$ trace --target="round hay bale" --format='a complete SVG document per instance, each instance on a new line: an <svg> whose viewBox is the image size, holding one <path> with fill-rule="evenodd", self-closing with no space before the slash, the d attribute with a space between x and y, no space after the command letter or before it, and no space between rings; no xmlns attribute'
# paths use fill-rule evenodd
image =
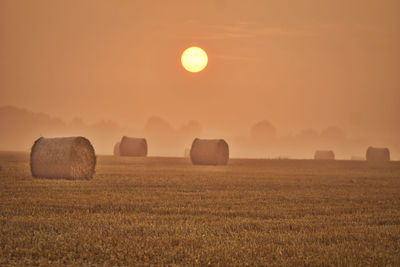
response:
<svg viewBox="0 0 400 267"><path fill-rule="evenodd" d="M30 164L32 177L47 178L82 179L91 179L95 171L96 158L94 149L89 140L83 137L72 137L50 138L45 138L41 137L35 141L32 147L30 157Z"/></svg>
<svg viewBox="0 0 400 267"><path fill-rule="evenodd" d="M114 146L113 155L116 156L120 156L120 151L119 146L120 148L120 142L117 142Z"/></svg>
<svg viewBox="0 0 400 267"><path fill-rule="evenodd" d="M366 160L369 161L373 161L377 162L390 161L390 152L388 148L381 148L371 147L372 146L368 147L366 154Z"/></svg>
<svg viewBox="0 0 400 267"><path fill-rule="evenodd" d="M131 137L123 136L120 142L119 149L120 156L139 157L146 157L148 148L147 147L147 143L146 139L142 138L135 138Z"/></svg>
<svg viewBox="0 0 400 267"><path fill-rule="evenodd" d="M314 159L317 160L334 160L335 158L334 152L331 150L317 150L314 155Z"/></svg>
<svg viewBox="0 0 400 267"><path fill-rule="evenodd" d="M222 139L200 139L196 138L193 142L190 151L190 156L191 160L194 165L227 165L229 158L229 147L226 141Z"/></svg>

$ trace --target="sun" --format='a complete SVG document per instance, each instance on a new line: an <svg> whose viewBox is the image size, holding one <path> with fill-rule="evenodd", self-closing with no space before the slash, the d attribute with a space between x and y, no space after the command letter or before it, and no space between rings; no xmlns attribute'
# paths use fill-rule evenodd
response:
<svg viewBox="0 0 400 267"><path fill-rule="evenodd" d="M194 72L194 73L202 71L207 65L208 63L208 58L207 54L202 48L193 46L188 48L182 53L181 58L181 63L184 68L185 69L190 72Z"/></svg>

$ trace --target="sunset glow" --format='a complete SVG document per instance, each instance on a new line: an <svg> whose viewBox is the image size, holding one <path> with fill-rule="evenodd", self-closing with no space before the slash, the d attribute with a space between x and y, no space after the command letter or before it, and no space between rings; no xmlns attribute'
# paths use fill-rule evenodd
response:
<svg viewBox="0 0 400 267"><path fill-rule="evenodd" d="M400 15L400 0L301 1L241 0L162 1L156 0L92 1L50 0L0 0L0 248L0 266L50 265L73 266L115 265L120 266L322 266L400 266Z"/></svg>
<svg viewBox="0 0 400 267"><path fill-rule="evenodd" d="M192 72L199 72L201 71L207 66L208 62L208 58L207 54L202 48L196 47L189 47L182 53L181 60L182 65L187 71Z"/></svg>

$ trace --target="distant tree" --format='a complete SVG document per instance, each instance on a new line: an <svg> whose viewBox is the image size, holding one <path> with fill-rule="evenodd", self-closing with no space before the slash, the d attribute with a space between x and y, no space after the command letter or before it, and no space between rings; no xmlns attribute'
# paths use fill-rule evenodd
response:
<svg viewBox="0 0 400 267"><path fill-rule="evenodd" d="M251 127L251 137L257 139L266 139L275 138L276 136L276 128L268 121L266 119L255 124Z"/></svg>

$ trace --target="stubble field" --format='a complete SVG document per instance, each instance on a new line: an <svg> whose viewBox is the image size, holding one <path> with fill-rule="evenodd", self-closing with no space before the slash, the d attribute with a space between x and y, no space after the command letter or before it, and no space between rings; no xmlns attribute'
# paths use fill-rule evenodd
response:
<svg viewBox="0 0 400 267"><path fill-rule="evenodd" d="M400 162L375 164L359 161L318 162L309 160L255 160L231 159L228 166L192 166L188 158L125 158L99 155L94 179L87 181L33 179L29 172L29 153L0 152L0 265L65 265L211 265L264 265L360 265L400 266Z"/></svg>

